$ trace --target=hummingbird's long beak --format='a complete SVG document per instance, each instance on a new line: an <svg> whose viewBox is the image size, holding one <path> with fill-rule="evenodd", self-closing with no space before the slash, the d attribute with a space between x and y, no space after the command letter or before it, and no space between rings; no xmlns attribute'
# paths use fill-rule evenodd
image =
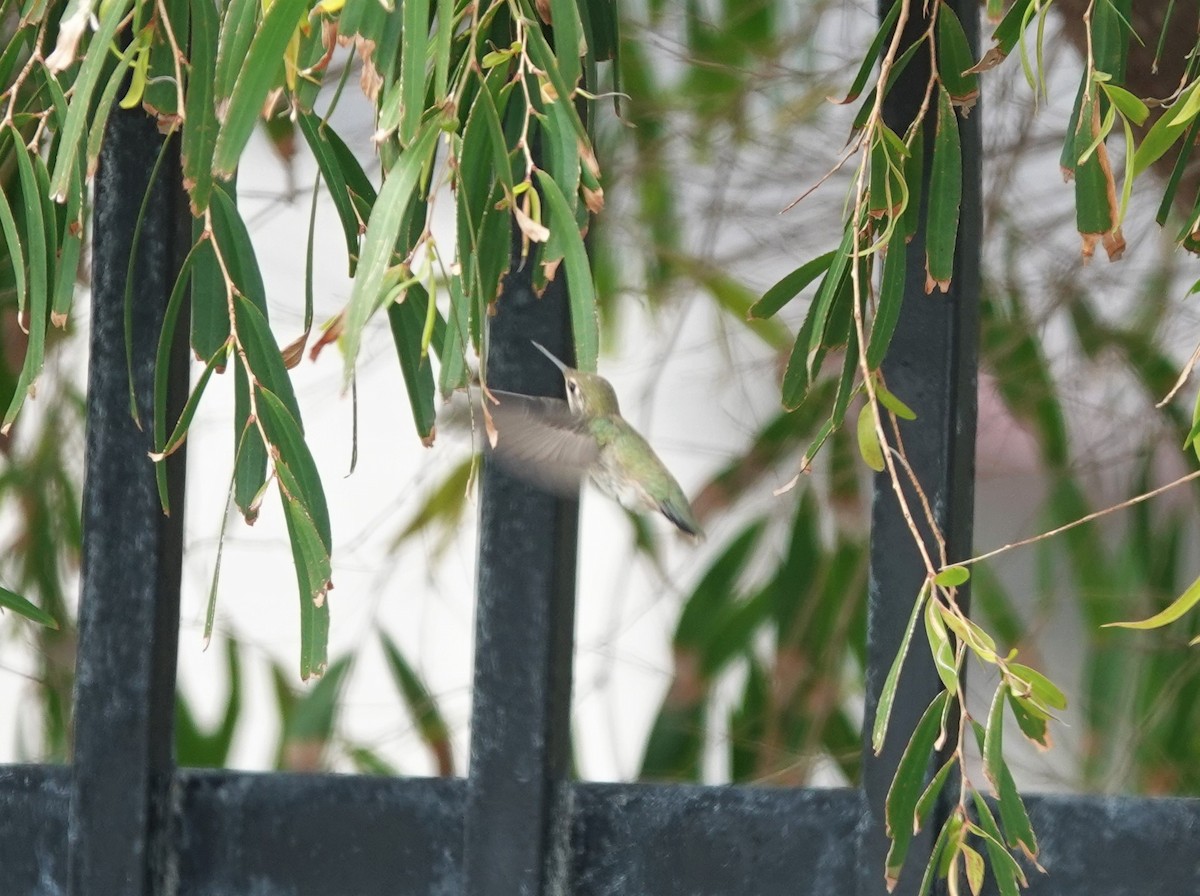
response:
<svg viewBox="0 0 1200 896"><path fill-rule="evenodd" d="M531 340L532 344L542 353L561 371L565 374L570 369L547 349L535 340Z"/></svg>

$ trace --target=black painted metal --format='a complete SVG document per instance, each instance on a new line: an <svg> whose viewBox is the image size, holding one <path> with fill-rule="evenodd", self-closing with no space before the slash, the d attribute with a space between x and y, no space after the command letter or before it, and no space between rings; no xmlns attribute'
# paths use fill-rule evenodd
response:
<svg viewBox="0 0 1200 896"><path fill-rule="evenodd" d="M568 892L570 720L578 502L554 498L508 475L486 460L482 474L474 685L470 761L465 824L464 877L468 896L539 896ZM559 276L540 298L532 293L529 269L520 270L519 248L514 248L514 272L507 278L489 329L488 374L491 387L520 393L565 397L562 375L529 342L534 338L568 363L573 363L565 283Z"/></svg>
<svg viewBox="0 0 1200 896"><path fill-rule="evenodd" d="M329 775L257 774L186 770L180 773L177 823L178 889L180 896L383 896L449 896L463 893L462 835L466 786L462 779L405 779Z"/></svg>
<svg viewBox="0 0 1200 896"><path fill-rule="evenodd" d="M782 896L788 894L882 893L882 802L901 741L938 685L920 650L913 651L885 756L868 761L864 790L807 790L569 782L569 714L577 505L547 497L487 466L483 478L475 694L469 779L439 780L175 770L171 746L182 507L181 454L172 465L172 520L158 513L146 435L129 421L122 319L123 283L133 224L161 138L140 114L117 112L112 117L97 184L95 278L85 511L86 534L74 766L0 766L0 896L132 894L316 896L579 894L585 896ZM964 197L955 290L948 296L924 296L920 240L911 250L909 296L886 369L891 388L923 411L903 432L910 460L926 484L955 557L969 550L974 421L979 142L976 117L964 123ZM1047 875L1031 870L1030 896L1122 896L1200 893L1200 800L1029 796ZM561 280L539 300L529 290L527 271L510 276L490 330L489 368L492 386L536 394L562 394L560 376L527 342L532 336L569 361L567 309ZM135 379L142 420L150 420L150 374L163 303L191 231L177 181L178 162L167 159L142 238L134 318ZM880 486L875 503L868 682L868 719L922 574L888 488ZM186 331L181 326L172 374L172 402L177 408L186 390ZM888 120L902 123L915 100L902 84ZM974 40L977 18L965 2L960 17ZM918 845L909 865L924 864Z"/></svg>
<svg viewBox="0 0 1200 896"><path fill-rule="evenodd" d="M908 247L904 304L883 369L890 390L921 412L915 421L902 421L901 434L909 462L928 499L951 561L971 555L978 351L979 263L982 239L979 110L959 122L963 149L963 192L953 281L947 294L925 292L925 232L922 226ZM920 633L906 660L882 753L876 758L870 748L870 732L883 681L899 646L926 569L886 472L876 476L872 518L869 586L867 704L864 731L864 785L869 810L861 832L859 895L886 893L883 872L888 846L883 807L893 774L906 743L925 708L942 687ZM884 116L892 130L904 135L924 100L929 76L928 56L918 52L884 101ZM929 828L913 844L895 894L915 894L932 845ZM973 50L978 46L978 4L958 0L949 4L962 20ZM913 488L904 490L934 562L938 554ZM921 36L929 24L916 4L904 33L905 47ZM932 155L934 121L925 122L926 172ZM880 0L881 15L892 6L892 0ZM927 189L921 197L923 221L928 200ZM941 825L935 813L933 832Z"/></svg>
<svg viewBox="0 0 1200 896"><path fill-rule="evenodd" d="M463 892L461 839L467 782L461 780L367 778L352 776L263 774L183 770L177 782L175 840L178 896L330 896L455 896ZM863 811L860 791L573 783L572 875L577 896L841 896L855 875L854 831ZM1147 893L1178 895L1200 893L1200 800L1031 795L1026 800L1040 839L1045 874L1031 870L1028 896L1142 896ZM49 896L65 892L64 852L70 784L69 769L49 766L0 766L0 891L7 896Z"/></svg>
<svg viewBox="0 0 1200 896"><path fill-rule="evenodd" d="M796 894L843 894L855 875L854 830L863 812L860 791L666 785L583 785L577 786L574 854L577 896L627 896L632 893L659 896L792 896Z"/></svg>
<svg viewBox="0 0 1200 896"><path fill-rule="evenodd" d="M80 896L160 893L168 870L168 807L173 770L173 717L182 543L183 451L169 460L173 517L161 513L150 452L155 357L166 303L189 240L186 202L179 183L178 147L171 148L153 192L138 248L132 316L132 371L142 428L131 419L124 333L126 273L134 227L162 141L153 121L140 112L113 110L96 179L93 277L84 504L80 646L77 662L73 783L69 830L69 893ZM187 395L187 329L181 326L174 356L173 398L176 415Z"/></svg>

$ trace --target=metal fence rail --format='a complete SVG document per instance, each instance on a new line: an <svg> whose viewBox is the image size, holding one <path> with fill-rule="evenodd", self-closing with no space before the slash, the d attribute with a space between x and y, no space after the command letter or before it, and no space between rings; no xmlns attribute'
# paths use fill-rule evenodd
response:
<svg viewBox="0 0 1200 896"><path fill-rule="evenodd" d="M134 223L160 138L141 114L116 111L111 121L96 187L96 249L85 510L86 530L74 765L0 767L0 896L231 896L363 896L409 894L488 896L780 896L784 894L882 894L883 800L900 743L937 685L932 670L917 661L909 668L886 751L867 760L864 789L817 790L580 783L569 779L569 716L577 507L532 491L487 466L483 486L471 771L467 779L404 779L187 770L174 766L172 716L177 639L183 472L182 451L171 462L174 516L166 521L158 511L146 434L129 421L122 322L125 271ZM888 378L923 407L921 421L904 432L909 455L939 498L953 551L969 551L979 236L978 116L963 132L974 153L966 165L957 293L931 300L915 282L888 364ZM1031 875L1033 896L1121 896L1200 893L1200 800L1032 796L1028 801L1050 875ZM133 350L136 388L147 419L158 321L191 231L178 183L159 183L139 253ZM492 329L491 382L500 388L547 393L562 387L555 372L526 350L530 335L567 358L566 315L560 282L536 302L519 274L509 282ZM881 487L875 504L870 612L869 714L911 607L916 570L890 495ZM173 377L176 407L187 388L187 345L180 340ZM924 856L915 848L908 865L921 867ZM909 873L898 892L916 891ZM902 99L888 114L906 114Z"/></svg>

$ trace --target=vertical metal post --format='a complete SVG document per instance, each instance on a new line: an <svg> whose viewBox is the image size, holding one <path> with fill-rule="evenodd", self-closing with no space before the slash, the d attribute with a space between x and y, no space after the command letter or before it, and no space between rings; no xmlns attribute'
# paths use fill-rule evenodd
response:
<svg viewBox="0 0 1200 896"><path fill-rule="evenodd" d="M466 807L464 868L467 896L537 896L566 893L570 823L568 773L570 766L570 712L578 503L548 495L515 479L485 460L482 477L474 685L469 776ZM499 389L537 395L564 396L562 376L529 342L535 339L571 363L566 289L562 272L539 299L531 290L530 269L519 270L520 258L514 254L513 272L508 276L490 324L489 384Z"/></svg>
<svg viewBox="0 0 1200 896"><path fill-rule="evenodd" d="M140 111L114 110L109 120L95 188L91 351L88 382L80 636L75 697L73 786L68 823L68 893L80 896L166 893L173 756L173 726L183 514L183 450L168 461L172 517L164 517L159 504L150 452L155 358L166 303L189 240L190 220L181 186L177 144L168 148L155 184L148 182L163 142L153 121ZM141 232L132 298L132 373L141 428L131 418L125 340L125 283L134 227L147 187L153 190ZM183 314L172 353L169 410L179 414L188 386L187 316Z"/></svg>
<svg viewBox="0 0 1200 896"><path fill-rule="evenodd" d="M907 278L902 313L883 368L889 388L917 411L918 419L900 425L907 457L930 502L951 560L970 556L973 516L979 304L979 260L981 241L980 115L977 108L970 117L959 119L963 158L963 191L953 280L948 294L925 295L925 230L930 162L934 131L932 116L926 119L925 186L922 195L922 226L908 247ZM884 802L898 761L921 713L942 688L919 629L902 673L885 744L878 758L870 750L870 733L883 681L898 648L926 573L886 473L876 476L872 518L868 629L868 668L864 730L864 785L867 811L861 832L859 894L885 894L884 871L888 842L885 832ZM929 76L928 55L918 51L885 100L885 118L896 133L904 133L922 102ZM912 844L896 894L915 894L933 843L928 830ZM978 9L976 4L954 0L948 4L960 17L974 51L978 46ZM922 34L929 23L915 3L905 32L905 47ZM880 14L886 14L894 0L880 0ZM934 835L942 820L936 814L930 826ZM911 506L918 506L910 488L907 492Z"/></svg>

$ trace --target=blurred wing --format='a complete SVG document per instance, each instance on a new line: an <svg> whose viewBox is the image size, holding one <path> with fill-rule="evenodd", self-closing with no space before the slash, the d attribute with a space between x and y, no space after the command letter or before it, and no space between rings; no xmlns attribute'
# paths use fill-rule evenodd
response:
<svg viewBox="0 0 1200 896"><path fill-rule="evenodd" d="M530 396L495 390L490 391L499 404L485 400L496 430L497 440L491 455L508 472L546 491L570 497L574 497L598 455L598 446L582 420L571 412L566 401L554 398ZM485 437L485 450L491 446Z"/></svg>

